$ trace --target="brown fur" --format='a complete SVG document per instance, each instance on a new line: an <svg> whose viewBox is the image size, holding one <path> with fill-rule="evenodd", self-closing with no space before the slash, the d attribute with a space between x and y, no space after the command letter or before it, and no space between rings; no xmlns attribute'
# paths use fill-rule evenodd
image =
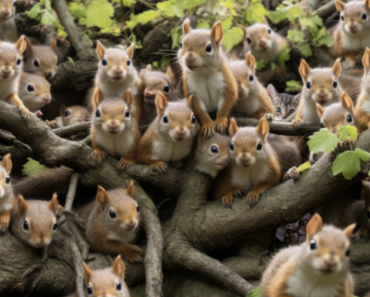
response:
<svg viewBox="0 0 370 297"><path fill-rule="evenodd" d="M4 231L8 228L10 221L10 217L11 205L10 203L14 196L13 195L12 186L9 178L12 168L11 154L8 154L3 157L3 159L0 163L0 190L1 188L0 197L0 231Z"/></svg>
<svg viewBox="0 0 370 297"><path fill-rule="evenodd" d="M65 127L84 122L86 122L90 120L90 111L85 107L80 105L70 106L68 107L63 104L60 107L60 116L51 121L46 120L45 122L53 129L58 128Z"/></svg>

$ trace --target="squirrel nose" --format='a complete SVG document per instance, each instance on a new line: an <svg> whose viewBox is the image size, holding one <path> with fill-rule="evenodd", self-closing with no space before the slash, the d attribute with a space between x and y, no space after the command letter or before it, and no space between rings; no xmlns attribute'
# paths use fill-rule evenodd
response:
<svg viewBox="0 0 370 297"><path fill-rule="evenodd" d="M130 223L126 224L127 228L131 230L132 229L135 227L136 223L135 221L130 221Z"/></svg>
<svg viewBox="0 0 370 297"><path fill-rule="evenodd" d="M195 61L195 57L189 55L188 57L187 55L186 61L190 63L194 62Z"/></svg>
<svg viewBox="0 0 370 297"><path fill-rule="evenodd" d="M154 101L156 97L156 95L150 92L146 92L145 95L145 99L149 100Z"/></svg>
<svg viewBox="0 0 370 297"><path fill-rule="evenodd" d="M45 76L47 79L51 79L54 75L54 72L45 72Z"/></svg>
<svg viewBox="0 0 370 297"><path fill-rule="evenodd" d="M115 123L110 123L112 124L108 124L108 126L110 129L114 129L118 127L119 126Z"/></svg>
<svg viewBox="0 0 370 297"><path fill-rule="evenodd" d="M325 260L324 262L327 267L330 268L334 268L337 264L338 263L334 260Z"/></svg>
<svg viewBox="0 0 370 297"><path fill-rule="evenodd" d="M42 98L45 103L49 103L51 99L48 97L44 97Z"/></svg>
<svg viewBox="0 0 370 297"><path fill-rule="evenodd" d="M121 69L116 70L118 69L114 70L114 73L117 74L122 74L123 70Z"/></svg>
<svg viewBox="0 0 370 297"><path fill-rule="evenodd" d="M266 46L266 41L262 40L259 42L260 47L261 46L262 47Z"/></svg>
<svg viewBox="0 0 370 297"><path fill-rule="evenodd" d="M2 15L5 17L9 16L11 12L8 10L4 10L6 11L2 11Z"/></svg>

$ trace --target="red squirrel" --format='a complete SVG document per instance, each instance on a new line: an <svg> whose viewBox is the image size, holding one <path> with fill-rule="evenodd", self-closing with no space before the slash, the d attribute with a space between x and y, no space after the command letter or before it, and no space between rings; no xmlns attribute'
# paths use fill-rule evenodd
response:
<svg viewBox="0 0 370 297"><path fill-rule="evenodd" d="M10 177L10 175L12 168L11 154L8 154L3 157L3 159L0 163L0 231L4 231L8 228L10 221L10 217L11 213L10 212L12 207L11 200L13 197L13 192Z"/></svg>

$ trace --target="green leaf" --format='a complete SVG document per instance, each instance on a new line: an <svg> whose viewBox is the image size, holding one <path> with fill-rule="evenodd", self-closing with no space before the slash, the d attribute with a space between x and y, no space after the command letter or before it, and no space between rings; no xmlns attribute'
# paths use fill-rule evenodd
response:
<svg viewBox="0 0 370 297"><path fill-rule="evenodd" d="M305 57L308 57L312 55L312 51L308 43L306 42L305 42L301 44L299 48L300 53Z"/></svg>
<svg viewBox="0 0 370 297"><path fill-rule="evenodd" d="M256 63L256 68L257 70L261 70L263 69L267 66L264 60L262 58L261 60L257 60Z"/></svg>
<svg viewBox="0 0 370 297"><path fill-rule="evenodd" d="M182 26L178 26L178 27L172 29L171 31L172 45L171 49L175 49L179 47L181 41L182 33L183 35Z"/></svg>
<svg viewBox="0 0 370 297"><path fill-rule="evenodd" d="M32 19L36 19L38 16L41 10L40 6L41 5L37 3L37 4L34 5L28 13L28 17L30 17Z"/></svg>
<svg viewBox="0 0 370 297"><path fill-rule="evenodd" d="M172 1L166 1L162 2L158 2L156 5L159 11L165 16L169 18L172 18L177 15L176 14L173 8L174 6L174 2Z"/></svg>
<svg viewBox="0 0 370 297"><path fill-rule="evenodd" d="M225 31L229 30L233 24L233 17L228 17L224 19L221 22L224 32Z"/></svg>
<svg viewBox="0 0 370 297"><path fill-rule="evenodd" d="M277 56L276 61L278 65L285 69L285 62L290 60L290 48L287 44L283 46Z"/></svg>
<svg viewBox="0 0 370 297"><path fill-rule="evenodd" d="M270 64L271 71L275 72L276 68L276 63L272 62Z"/></svg>
<svg viewBox="0 0 370 297"><path fill-rule="evenodd" d="M68 56L67 58L70 63L74 66L75 66L75 61L73 60L74 59Z"/></svg>
<svg viewBox="0 0 370 297"><path fill-rule="evenodd" d="M230 1L225 1L221 2L221 5L228 9L233 16L236 16L237 14L237 13L234 8L235 1L234 1L228 0Z"/></svg>
<svg viewBox="0 0 370 297"><path fill-rule="evenodd" d="M339 131L339 136L342 141L346 140L347 138L351 138L352 140L357 141L357 128L354 126L349 125L345 126L340 126Z"/></svg>
<svg viewBox="0 0 370 297"><path fill-rule="evenodd" d="M277 10L275 11L269 11L268 13L268 17L272 22L276 24L287 18L289 11L287 10Z"/></svg>
<svg viewBox="0 0 370 297"><path fill-rule="evenodd" d="M29 176L43 171L47 169L47 167L43 165L31 158L27 158L28 160L28 162L23 165L23 167L22 172L27 175Z"/></svg>
<svg viewBox="0 0 370 297"><path fill-rule="evenodd" d="M241 28L237 27L234 27L224 33L223 42L226 51L232 50L230 49L235 45L239 43L243 40L243 32Z"/></svg>
<svg viewBox="0 0 370 297"><path fill-rule="evenodd" d="M315 154L319 152L331 153L337 146L339 142L338 136L329 132L328 129L322 129L318 132L315 132L313 135L309 136L309 140L307 144L311 153Z"/></svg>
<svg viewBox="0 0 370 297"><path fill-rule="evenodd" d="M290 7L287 14L287 18L290 22L294 22L297 18L298 19L302 18L303 14L303 13L299 5L295 5L291 7Z"/></svg>
<svg viewBox="0 0 370 297"><path fill-rule="evenodd" d="M54 15L48 11L45 10L43 14L42 13L41 23L45 25L49 25L54 24L55 20L56 22Z"/></svg>
<svg viewBox="0 0 370 297"><path fill-rule="evenodd" d="M158 17L159 15L157 11L153 10L149 10L147 11L143 11L145 12L133 16L131 13L131 20L133 20L141 24L145 24Z"/></svg>
<svg viewBox="0 0 370 297"><path fill-rule="evenodd" d="M287 88L284 90L289 93L300 91L302 87L302 85L300 81L290 80L291 81L287 81L286 84Z"/></svg>
<svg viewBox="0 0 370 297"><path fill-rule="evenodd" d="M246 14L245 19L249 25L250 24L257 22L261 22L262 21L262 17L267 15L268 13L264 6L261 2L260 0L251 0L250 3L249 7L246 10Z"/></svg>
<svg viewBox="0 0 370 297"><path fill-rule="evenodd" d="M303 42L303 32L300 30L289 30L288 33L287 37L290 41L294 43L298 43Z"/></svg>
<svg viewBox="0 0 370 297"><path fill-rule="evenodd" d="M85 23L87 27L94 27L105 28L103 29L110 27L112 24L112 18L114 14L114 9L112 5L112 4L105 0L91 0L90 4L87 6L86 13L86 21Z"/></svg>
<svg viewBox="0 0 370 297"><path fill-rule="evenodd" d="M118 3L123 4L123 6L127 7L131 7L132 5L136 3L136 0L113 0L113 1Z"/></svg>
<svg viewBox="0 0 370 297"><path fill-rule="evenodd" d="M247 296L248 297L261 297L261 294L260 287L258 287L256 288L250 292Z"/></svg>
<svg viewBox="0 0 370 297"><path fill-rule="evenodd" d="M207 22L198 20L196 28L199 29L201 28L208 29L210 28L209 22L208 24Z"/></svg>
<svg viewBox="0 0 370 297"><path fill-rule="evenodd" d="M357 148L354 151L355 156L356 156L360 159L365 162L368 162L370 159L370 153L367 152L362 150L363 149Z"/></svg>
<svg viewBox="0 0 370 297"><path fill-rule="evenodd" d="M70 2L69 5L69 9L71 14L73 18L78 20L81 21L81 19L87 18L86 17L86 8L82 3Z"/></svg>
<svg viewBox="0 0 370 297"><path fill-rule="evenodd" d="M317 35L313 38L312 42L315 47L320 47L324 45L325 45L328 47L332 46L333 45L333 41L332 37L328 34L326 32L325 26L318 31Z"/></svg>
<svg viewBox="0 0 370 297"><path fill-rule="evenodd" d="M306 170L310 168L311 168L311 166L310 162L306 162L302 164L298 167L299 174L300 173L301 173Z"/></svg>
<svg viewBox="0 0 370 297"><path fill-rule="evenodd" d="M336 174L342 173L344 177L348 180L350 180L358 174L358 173L361 169L361 163L359 157L353 152L355 151L346 151L337 156L333 163L332 167L332 171L333 175L338 175Z"/></svg>

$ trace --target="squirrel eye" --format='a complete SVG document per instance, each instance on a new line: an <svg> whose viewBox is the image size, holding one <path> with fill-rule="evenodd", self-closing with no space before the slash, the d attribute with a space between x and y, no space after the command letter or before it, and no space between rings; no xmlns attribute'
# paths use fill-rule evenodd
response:
<svg viewBox="0 0 370 297"><path fill-rule="evenodd" d="M164 92L168 93L170 89L168 85L169 84L166 84L163 89Z"/></svg>
<svg viewBox="0 0 370 297"><path fill-rule="evenodd" d="M110 218L114 219L115 218L117 217L116 212L112 209L110 209L109 214Z"/></svg>
<svg viewBox="0 0 370 297"><path fill-rule="evenodd" d="M87 291L88 295L92 295L93 293L92 286L90 285L88 286L87 287Z"/></svg>
<svg viewBox="0 0 370 297"><path fill-rule="evenodd" d="M271 34L272 32L270 26L267 30L268 34Z"/></svg>
<svg viewBox="0 0 370 297"><path fill-rule="evenodd" d="M293 230L291 229L287 229L286 232L288 235L289 235L293 233Z"/></svg>
<svg viewBox="0 0 370 297"><path fill-rule="evenodd" d="M28 92L32 92L36 90L35 89L33 85L32 84L28 84L27 86L27 90Z"/></svg>
<svg viewBox="0 0 370 297"><path fill-rule="evenodd" d="M16 63L18 67L21 63L21 58L18 58Z"/></svg>
<svg viewBox="0 0 370 297"><path fill-rule="evenodd" d="M230 150L234 151L232 150L234 150L234 145L232 141L230 144Z"/></svg>
<svg viewBox="0 0 370 297"><path fill-rule="evenodd" d="M57 228L57 221L55 220L53 227L54 232Z"/></svg>
<svg viewBox="0 0 370 297"><path fill-rule="evenodd" d="M338 85L338 84L337 80L334 80L333 82L333 86L335 89Z"/></svg>
<svg viewBox="0 0 370 297"><path fill-rule="evenodd" d="M218 153L218 149L217 146L213 145L212 147L211 145L211 151L213 154L217 154Z"/></svg>
<svg viewBox="0 0 370 297"><path fill-rule="evenodd" d="M257 145L257 150L260 151L262 150L262 144L260 140Z"/></svg>
<svg viewBox="0 0 370 297"><path fill-rule="evenodd" d="M289 112L289 114L291 114L295 112L295 110L294 109L290 109Z"/></svg>
<svg viewBox="0 0 370 297"><path fill-rule="evenodd" d="M340 16L341 21L344 21L344 15L342 13Z"/></svg>
<svg viewBox="0 0 370 297"><path fill-rule="evenodd" d="M126 108L125 117L127 117L127 119L130 115L130 111L127 109Z"/></svg>
<svg viewBox="0 0 370 297"><path fill-rule="evenodd" d="M210 44L209 43L206 47L206 52L211 53L212 51L212 45Z"/></svg>
<svg viewBox="0 0 370 297"><path fill-rule="evenodd" d="M169 116L165 115L163 117L163 121L166 125L168 122L168 117Z"/></svg>
<svg viewBox="0 0 370 297"><path fill-rule="evenodd" d="M306 84L307 89L310 89L311 88L311 84L310 81L307 81Z"/></svg>
<svg viewBox="0 0 370 297"><path fill-rule="evenodd" d="M303 226L304 225L304 221L302 220L300 220L299 223L300 226Z"/></svg>
<svg viewBox="0 0 370 297"><path fill-rule="evenodd" d="M251 40L248 36L247 38L246 38L248 43L251 44L252 41Z"/></svg>
<svg viewBox="0 0 370 297"><path fill-rule="evenodd" d="M196 120L195 114L194 116L193 114L191 121L192 124L195 124Z"/></svg>
<svg viewBox="0 0 370 297"><path fill-rule="evenodd" d="M310 249L313 250L317 249L317 245L315 240L311 240L310 243Z"/></svg>
<svg viewBox="0 0 370 297"><path fill-rule="evenodd" d="M180 47L182 50L183 44L183 42L180 42Z"/></svg>
<svg viewBox="0 0 370 297"><path fill-rule="evenodd" d="M137 203L137 213L141 212L140 211L140 207Z"/></svg>
<svg viewBox="0 0 370 297"><path fill-rule="evenodd" d="M320 122L320 126L321 128L325 128L324 124L321 120Z"/></svg>
<svg viewBox="0 0 370 297"><path fill-rule="evenodd" d="M65 110L65 115L63 116L67 117L72 114L71 113L68 109L66 112Z"/></svg>
<svg viewBox="0 0 370 297"><path fill-rule="evenodd" d="M277 112L281 112L281 108L279 107L277 107Z"/></svg>
<svg viewBox="0 0 370 297"><path fill-rule="evenodd" d="M97 109L96 112L96 117L98 117L99 118L101 114L99 109Z"/></svg>
<svg viewBox="0 0 370 297"><path fill-rule="evenodd" d="M116 290L118 290L118 291L122 290L122 286L121 282L117 281L116 284Z"/></svg>
<svg viewBox="0 0 370 297"><path fill-rule="evenodd" d="M346 119L348 123L351 123L353 120L351 115L349 114L348 113Z"/></svg>
<svg viewBox="0 0 370 297"><path fill-rule="evenodd" d="M362 19L365 20L367 19L367 14L368 13L364 12L362 14Z"/></svg>
<svg viewBox="0 0 370 297"><path fill-rule="evenodd" d="M35 67L39 67L40 66L38 60L35 59L33 63Z"/></svg>
<svg viewBox="0 0 370 297"><path fill-rule="evenodd" d="M108 64L106 58L103 58L102 61L102 65L105 66Z"/></svg>
<svg viewBox="0 0 370 297"><path fill-rule="evenodd" d="M254 79L254 78L253 74L250 74L249 77L249 81L253 81Z"/></svg>
<svg viewBox="0 0 370 297"><path fill-rule="evenodd" d="M348 258L350 255L350 248L349 246L346 250L345 254Z"/></svg>
<svg viewBox="0 0 370 297"><path fill-rule="evenodd" d="M27 221L25 220L23 224L23 229L27 231L29 230L29 225Z"/></svg>
<svg viewBox="0 0 370 297"><path fill-rule="evenodd" d="M6 176L6 184L9 184L10 182L10 176Z"/></svg>
<svg viewBox="0 0 370 297"><path fill-rule="evenodd" d="M130 59L127 59L127 64L126 62L127 66L129 66L131 65L131 63Z"/></svg>

